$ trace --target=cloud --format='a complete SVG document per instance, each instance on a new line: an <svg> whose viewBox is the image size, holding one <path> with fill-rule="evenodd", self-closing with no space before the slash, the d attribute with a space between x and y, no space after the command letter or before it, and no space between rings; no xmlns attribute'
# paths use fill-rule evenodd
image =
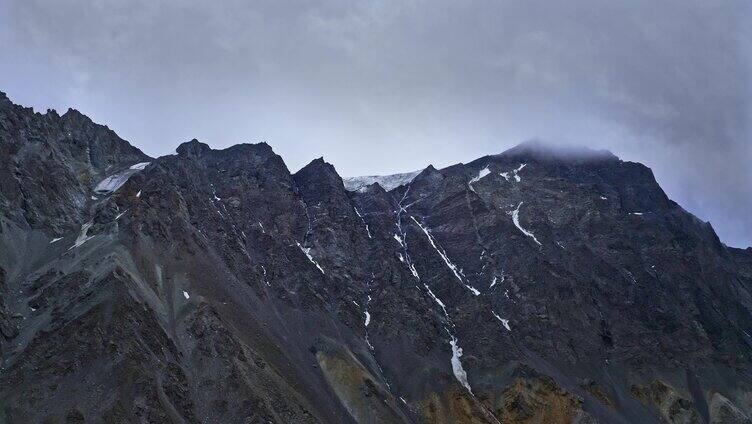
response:
<svg viewBox="0 0 752 424"><path fill-rule="evenodd" d="M219 147L245 141L267 140L294 170L322 153L344 176L414 170L430 163L442 166L497 152L529 138L610 149L623 158L648 163L670 196L702 218L711 221L724 241L736 246L752 243L752 150L750 137L751 55L750 3L742 0L715 2L688 0L605 2L593 0L553 1L319 1L198 2L193 0L120 2L112 0L8 0L0 9L0 85L15 101L40 108L76 106L153 155L168 153L180 142L195 137Z"/></svg>

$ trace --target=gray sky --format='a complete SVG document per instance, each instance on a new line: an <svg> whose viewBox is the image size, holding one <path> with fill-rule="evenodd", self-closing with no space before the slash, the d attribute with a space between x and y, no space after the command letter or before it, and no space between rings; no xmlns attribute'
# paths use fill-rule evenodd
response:
<svg viewBox="0 0 752 424"><path fill-rule="evenodd" d="M431 164L443 166L502 151L526 139L607 148L624 159L647 163L669 195L700 218L711 221L724 242L736 246L752 245L752 29L752 7L750 1L656 0L392 1L221 1L7 0L0 2L0 88L16 102L39 109L76 107L153 156L172 152L179 143L195 137L217 148L241 142L268 141L293 171L322 154L343 176L411 171Z"/></svg>

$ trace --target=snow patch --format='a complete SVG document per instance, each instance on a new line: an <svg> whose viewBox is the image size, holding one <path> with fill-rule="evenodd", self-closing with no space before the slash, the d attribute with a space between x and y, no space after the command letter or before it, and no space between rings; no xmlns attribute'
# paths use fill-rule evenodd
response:
<svg viewBox="0 0 752 424"><path fill-rule="evenodd" d="M145 168L150 162L146 162L142 163L136 164L127 169L106 177L105 179L98 183L94 190L97 194L108 194L114 192L124 185L131 176Z"/></svg>
<svg viewBox="0 0 752 424"><path fill-rule="evenodd" d="M54 238L48 243L50 244L54 243L62 239L62 237L57 237L59 238Z"/></svg>
<svg viewBox="0 0 752 424"><path fill-rule="evenodd" d="M494 275L494 276L491 283L489 287L490 288L494 287L497 283L503 283L505 280L505 275L503 271L499 281L498 276Z"/></svg>
<svg viewBox="0 0 752 424"><path fill-rule="evenodd" d="M487 165L486 167L480 170L477 176L471 179L468 183L469 188L473 191L475 191L473 187L472 186L473 183L477 182L481 179L490 174L491 171L489 169Z"/></svg>
<svg viewBox="0 0 752 424"><path fill-rule="evenodd" d="M305 248L301 246L299 242L295 242L300 249L305 255L311 263L315 265L322 274L326 274L325 273L322 267L315 261L310 253L311 248Z"/></svg>
<svg viewBox="0 0 752 424"><path fill-rule="evenodd" d="M525 235L532 238L538 245L542 245L537 239L533 233L522 228L519 222L519 210L523 203L524 202L520 202L516 209L511 212L513 222L516 227Z"/></svg>
<svg viewBox="0 0 752 424"><path fill-rule="evenodd" d="M509 325L509 320L501 318L501 317L494 312L492 311L493 316L499 320L505 328L509 331L511 331L511 327Z"/></svg>
<svg viewBox="0 0 752 424"><path fill-rule="evenodd" d="M509 181L511 177L512 178L517 182L521 182L521 177L517 174L527 165L524 163L517 168L511 171L507 172L500 173L501 176L504 177L506 181Z"/></svg>
<svg viewBox="0 0 752 424"><path fill-rule="evenodd" d="M143 163L138 163L133 165L129 167L129 169L141 171L140 170L146 169L144 168L150 164L150 162L141 162Z"/></svg>
<svg viewBox="0 0 752 424"><path fill-rule="evenodd" d="M472 394L472 391L467 378L467 374L463 367L460 359L463 354L462 348L458 345L456 337L451 336L450 344L452 349L452 354L451 363L453 371L455 377L460 383L464 387Z"/></svg>
<svg viewBox="0 0 752 424"><path fill-rule="evenodd" d="M139 190L136 195L137 198L141 198L140 197L142 193L142 192L143 191Z"/></svg>
<svg viewBox="0 0 752 424"><path fill-rule="evenodd" d="M371 320L371 316L368 310L371 302L372 298L370 294L371 286L372 281L373 283L373 272L372 275L372 280L366 283L367 287L368 287L369 293L367 296L365 304L364 313L365 319L364 323L365 329L365 340L371 350L375 351L374 347L371 343L369 338L368 327ZM379 365L379 369L383 376L383 371Z"/></svg>

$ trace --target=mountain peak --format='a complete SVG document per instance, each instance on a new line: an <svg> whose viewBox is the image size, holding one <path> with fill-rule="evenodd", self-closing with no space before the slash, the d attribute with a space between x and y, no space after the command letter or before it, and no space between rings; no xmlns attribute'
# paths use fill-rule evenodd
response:
<svg viewBox="0 0 752 424"><path fill-rule="evenodd" d="M551 143L539 140L529 140L518 145L501 153L496 157L530 160L544 162L567 161L580 162L603 161L619 161L618 157L608 150L598 150L580 145L566 145Z"/></svg>
<svg viewBox="0 0 752 424"><path fill-rule="evenodd" d="M333 165L325 161L323 157L320 157L315 159L297 172L294 176L305 176L305 178L314 178L319 181L328 181L338 186L342 184L342 180Z"/></svg>
<svg viewBox="0 0 752 424"><path fill-rule="evenodd" d="M191 140L183 143L178 146L176 150L177 153L182 156L201 156L208 152L212 150L208 144L200 142L195 138Z"/></svg>
<svg viewBox="0 0 752 424"><path fill-rule="evenodd" d="M80 122L89 123L94 123L89 117L78 110L73 108L69 108L61 117L63 120L68 121Z"/></svg>

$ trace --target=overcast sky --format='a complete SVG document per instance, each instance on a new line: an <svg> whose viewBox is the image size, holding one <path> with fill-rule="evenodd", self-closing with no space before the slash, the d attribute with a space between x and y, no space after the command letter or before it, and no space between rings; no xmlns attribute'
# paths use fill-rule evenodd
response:
<svg viewBox="0 0 752 424"><path fill-rule="evenodd" d="M13 101L39 110L77 108L153 156L171 153L179 143L195 137L218 149L240 142L268 141L293 171L322 154L343 176L405 172L433 165L444 166L499 152L528 139L606 148L623 158L649 165L669 196L700 217L711 222L727 245L752 245L752 1L657 0L385 1L223 1L5 0L0 3L0 87Z"/></svg>

